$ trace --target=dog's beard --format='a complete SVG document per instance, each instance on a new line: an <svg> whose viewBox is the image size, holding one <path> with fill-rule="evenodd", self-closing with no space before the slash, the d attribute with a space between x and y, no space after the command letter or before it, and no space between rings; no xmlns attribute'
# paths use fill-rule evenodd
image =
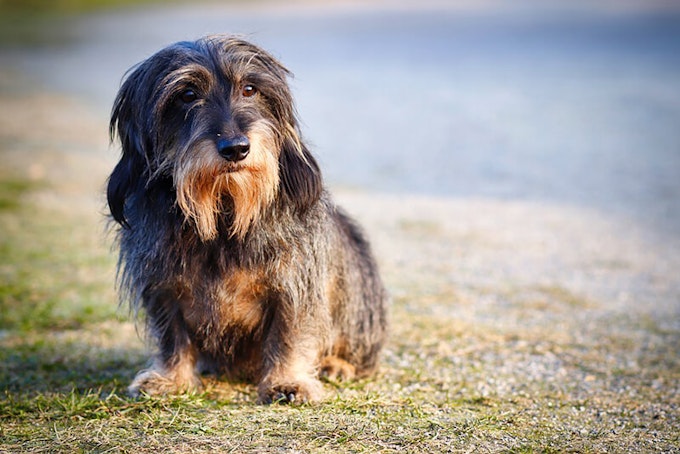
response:
<svg viewBox="0 0 680 454"><path fill-rule="evenodd" d="M278 148L273 129L267 122L261 121L253 126L247 135L250 142L250 152L244 160L237 163L232 163L225 160L217 153L213 140L204 139L196 142L179 153L174 170L174 179L176 186L178 204L187 218L193 222L201 239L205 242L214 239L218 236L218 220L220 216L229 215L231 222L229 235L243 239L252 225L256 222L266 207L270 205L276 196L279 185L278 158Z"/></svg>

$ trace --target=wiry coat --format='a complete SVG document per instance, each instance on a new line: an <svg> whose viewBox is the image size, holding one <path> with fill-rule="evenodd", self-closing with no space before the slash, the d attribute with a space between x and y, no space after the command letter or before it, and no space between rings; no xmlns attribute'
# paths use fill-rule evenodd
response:
<svg viewBox="0 0 680 454"><path fill-rule="evenodd" d="M120 248L119 277L123 297L146 316L147 325L159 348L153 367L139 373L130 387L132 394L180 392L200 386L199 372L206 371L258 382L259 401L314 401L323 396L318 373L344 379L374 371L386 331L386 296L369 247L358 227L333 202L323 187L319 167L300 137L284 68L266 52L240 39L213 35L198 41L174 44L145 61L128 76L117 97L111 120L111 131L120 137L123 153L109 180L107 196L113 219L120 225L117 231ZM224 137L231 143L246 144L241 157L233 158Z"/></svg>

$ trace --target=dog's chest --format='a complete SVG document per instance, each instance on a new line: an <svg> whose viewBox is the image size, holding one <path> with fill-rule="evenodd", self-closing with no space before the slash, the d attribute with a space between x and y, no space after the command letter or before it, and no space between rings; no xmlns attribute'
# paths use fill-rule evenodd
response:
<svg viewBox="0 0 680 454"><path fill-rule="evenodd" d="M194 301L184 313L185 320L191 328L198 329L209 327L218 331L235 329L244 332L252 332L258 327L263 319L267 290L263 272L237 269L224 276L207 291Z"/></svg>

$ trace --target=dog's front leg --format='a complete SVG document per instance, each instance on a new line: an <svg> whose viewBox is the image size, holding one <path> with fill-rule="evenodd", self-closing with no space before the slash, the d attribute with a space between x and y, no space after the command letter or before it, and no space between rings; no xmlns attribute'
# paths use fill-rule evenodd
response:
<svg viewBox="0 0 680 454"><path fill-rule="evenodd" d="M263 375L258 387L258 401L263 404L280 403L290 403L299 404L320 401L323 397L323 386L317 377L319 353L323 343L323 331L319 322L308 309L304 310L292 311L281 310L276 312L265 340L263 356Z"/></svg>
<svg viewBox="0 0 680 454"><path fill-rule="evenodd" d="M198 352L188 333L185 322L174 299L165 299L162 303L157 300L152 304L147 306L149 322L158 344L158 351L150 368L140 371L128 388L128 393L132 396L136 397L143 393L150 395L157 395L176 394L184 392L198 390L201 386L201 381L196 369L198 357Z"/></svg>

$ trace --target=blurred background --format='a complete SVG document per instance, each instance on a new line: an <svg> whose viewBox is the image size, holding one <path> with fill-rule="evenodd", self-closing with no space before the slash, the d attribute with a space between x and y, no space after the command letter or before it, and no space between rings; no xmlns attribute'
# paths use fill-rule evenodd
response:
<svg viewBox="0 0 680 454"><path fill-rule="evenodd" d="M473 1L263 2L136 2L129 0L70 0L46 1L2 0L0 63L5 71L17 71L26 85L75 96L102 114L102 127L125 71L166 44L211 33L239 33L270 51L296 75L292 83L305 135L319 157L327 180L334 186L393 193L413 193L452 197L535 201L591 208L644 224L661 235L675 237L680 230L680 3L669 1Z"/></svg>

